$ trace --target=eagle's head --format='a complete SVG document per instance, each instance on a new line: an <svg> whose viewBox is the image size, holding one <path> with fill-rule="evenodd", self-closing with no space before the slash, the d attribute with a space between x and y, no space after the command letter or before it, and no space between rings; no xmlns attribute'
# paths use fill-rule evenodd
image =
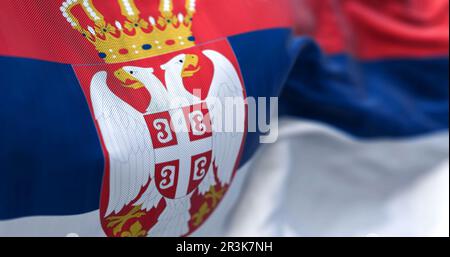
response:
<svg viewBox="0 0 450 257"><path fill-rule="evenodd" d="M161 64L161 69L164 70L173 72L176 74L180 74L182 78L183 77L191 77L202 68L198 65L199 61L199 59L197 55L191 54L181 54L176 56L166 63L162 65Z"/></svg>
<svg viewBox="0 0 450 257"><path fill-rule="evenodd" d="M114 72L114 76L120 81L123 86L129 88L138 89L144 87L144 81L146 81L149 75L154 73L152 72L154 72L153 68L145 68L130 66L124 66Z"/></svg>

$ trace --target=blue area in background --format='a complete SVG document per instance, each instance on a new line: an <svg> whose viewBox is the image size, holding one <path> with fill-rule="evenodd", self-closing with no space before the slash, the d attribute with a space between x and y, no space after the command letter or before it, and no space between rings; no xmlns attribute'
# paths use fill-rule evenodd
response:
<svg viewBox="0 0 450 257"><path fill-rule="evenodd" d="M18 58L0 57L0 90L1 94L0 109L0 219L6 219L34 215L66 215L87 212L98 208L104 161L98 137L84 96L70 65L58 64L49 62Z"/></svg>
<svg viewBox="0 0 450 257"><path fill-rule="evenodd" d="M347 55L324 56L316 46L310 44L299 56L280 98L280 115L287 115L322 122L340 129L356 137L369 138L385 138L414 136L448 129L449 83L448 73L449 63L448 56L431 58L411 59L388 59L368 61L359 61Z"/></svg>
<svg viewBox="0 0 450 257"><path fill-rule="evenodd" d="M275 97L279 95L285 82L289 75L290 70L296 59L296 58L303 48L312 43L308 38L295 38L291 29L272 29L270 30L259 31L231 37L229 39L240 65L246 89L247 97L253 97L256 99L259 97ZM247 133L247 136L241 162L241 166L250 159L256 151L259 146L261 131ZM266 117L269 117L269 103L267 100L267 105Z"/></svg>
<svg viewBox="0 0 450 257"><path fill-rule="evenodd" d="M345 55L324 57L313 41L307 38L294 38L290 29L271 29L230 37L229 41L239 61L248 96L257 97L281 96L279 101L281 115L313 120L328 124L355 136L368 138L385 137L403 137L428 133L448 128L448 56L440 58L366 61L362 62ZM104 161L100 143L86 101L73 71L70 65L20 58L0 57L0 90L1 94L0 109L0 220L35 215L73 215L98 209ZM248 133L245 145L241 165L248 161L258 148L260 133Z"/></svg>

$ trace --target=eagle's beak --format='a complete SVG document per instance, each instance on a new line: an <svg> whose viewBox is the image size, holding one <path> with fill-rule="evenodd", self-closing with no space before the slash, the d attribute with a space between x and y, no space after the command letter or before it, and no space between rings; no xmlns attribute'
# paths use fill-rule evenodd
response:
<svg viewBox="0 0 450 257"><path fill-rule="evenodd" d="M114 76L120 81L123 83L121 83L123 87L137 89L144 87L144 85L139 81L135 79L132 75L127 72L122 68L120 68L114 72Z"/></svg>
<svg viewBox="0 0 450 257"><path fill-rule="evenodd" d="M184 78L185 77L190 77L194 75L195 73L199 71L201 67L199 66L198 65L199 60L197 55L189 54L187 54L185 60L182 70L182 74L180 75ZM194 67L190 69L191 66Z"/></svg>

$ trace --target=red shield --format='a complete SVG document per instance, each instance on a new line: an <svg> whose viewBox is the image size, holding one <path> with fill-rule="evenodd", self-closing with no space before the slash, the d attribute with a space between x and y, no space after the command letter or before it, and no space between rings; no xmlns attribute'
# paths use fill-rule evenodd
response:
<svg viewBox="0 0 450 257"><path fill-rule="evenodd" d="M205 103L201 103L193 105L153 114L144 115L148 127L155 153L155 180L157 188L161 194L170 199L183 197L192 192L204 178L210 167L212 154L212 137L211 124L209 118L209 113ZM191 149L191 151L186 151L186 149Z"/></svg>

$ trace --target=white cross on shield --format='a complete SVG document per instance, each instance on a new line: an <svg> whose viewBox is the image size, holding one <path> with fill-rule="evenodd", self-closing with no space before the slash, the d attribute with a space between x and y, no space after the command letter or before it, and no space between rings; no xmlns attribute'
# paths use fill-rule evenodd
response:
<svg viewBox="0 0 450 257"><path fill-rule="evenodd" d="M150 133L155 154L155 183L160 193L164 196L171 199L184 197L195 189L200 183L210 169L212 157L212 134L208 108L206 106L206 102L193 105L174 109L144 116Z"/></svg>

